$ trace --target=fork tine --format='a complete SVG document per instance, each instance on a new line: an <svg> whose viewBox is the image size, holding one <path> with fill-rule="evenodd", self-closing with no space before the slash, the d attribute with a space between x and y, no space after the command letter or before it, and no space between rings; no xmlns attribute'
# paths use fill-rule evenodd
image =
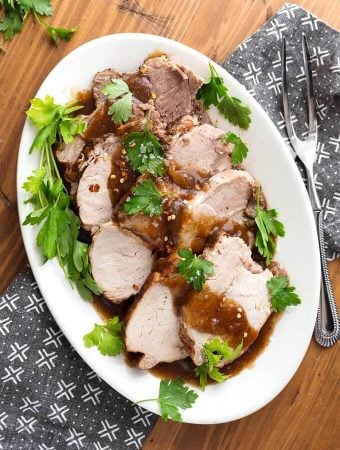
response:
<svg viewBox="0 0 340 450"><path fill-rule="evenodd" d="M317 122L315 102L315 97L313 81L312 76L312 71L310 61L310 55L308 47L307 40L304 33L302 36L302 46L304 66L306 76L307 90L308 109L309 121L309 131L308 138L317 141Z"/></svg>
<svg viewBox="0 0 340 450"><path fill-rule="evenodd" d="M295 151L294 144L298 139L295 133L291 117L288 98L288 85L287 81L286 60L286 41L284 36L282 39L281 57L282 73L282 96L284 116L287 132L289 138L292 145Z"/></svg>

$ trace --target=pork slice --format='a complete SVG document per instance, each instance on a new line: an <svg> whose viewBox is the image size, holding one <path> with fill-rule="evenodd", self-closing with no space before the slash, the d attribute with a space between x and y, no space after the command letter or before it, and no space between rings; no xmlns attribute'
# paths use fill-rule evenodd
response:
<svg viewBox="0 0 340 450"><path fill-rule="evenodd" d="M229 155L231 150L230 146L222 143L221 138L225 132L208 124L204 124L192 128L189 132L174 136L167 153L167 162L169 173L173 181L177 182L179 175L183 178L191 178L200 180L208 178L215 174L224 170L231 169L232 166Z"/></svg>
<svg viewBox="0 0 340 450"><path fill-rule="evenodd" d="M170 61L166 57L163 56L147 59L140 68L138 77L134 77L133 84L130 84L131 89L141 100L146 102L153 98L156 110L160 112L161 120L169 124L173 122L182 116L191 113L193 109L193 104L196 91L203 84L203 79L199 78L189 69L181 67Z"/></svg>
<svg viewBox="0 0 340 450"><path fill-rule="evenodd" d="M82 161L84 158L83 152L86 147L86 142L89 137L94 137L92 129L97 127L98 123L103 121L103 117L107 116L107 109L104 104L100 104L89 116L79 116L85 123L86 127L83 135L75 135L73 143L63 143L61 147L57 148L55 152L55 156L65 179L68 183L72 184L72 191L75 193L77 189L77 185L81 173L79 170L78 160ZM102 126L101 134L105 133L106 129Z"/></svg>
<svg viewBox="0 0 340 450"><path fill-rule="evenodd" d="M201 365L205 362L203 347L205 343L216 336L228 342L231 347L235 348L239 343L243 341L242 354L253 343L262 327L272 312L267 285L267 281L273 276L271 271L267 269L263 270L256 262L252 260L250 250L243 240L237 237L228 237L222 233L214 246L204 250L203 256L214 263L214 275L208 277L202 292L191 292L181 310L182 321L180 331L181 337L189 354L196 365ZM225 365L229 360L223 360L219 366Z"/></svg>
<svg viewBox="0 0 340 450"><path fill-rule="evenodd" d="M140 237L148 243L154 248L157 248L162 251L164 250L164 241L166 230L165 228L166 224L165 219L163 215L159 216L153 216L151 217L140 213L133 215L126 215L123 211L119 211L117 215L117 220L120 226L121 227L130 231L131 231Z"/></svg>
<svg viewBox="0 0 340 450"><path fill-rule="evenodd" d="M108 182L112 168L112 159L120 155L121 147L121 143L119 138L113 134L109 134L102 138L98 138L94 147L94 152L87 165L80 179L76 197L79 215L83 228L90 230L95 226L107 222L112 218L113 208Z"/></svg>
<svg viewBox="0 0 340 450"><path fill-rule="evenodd" d="M187 353L179 336L179 318L177 315L174 303L174 294L160 274L157 272L151 275L142 291L130 310L125 326L125 337L126 349L131 352L136 352L143 353L143 357L139 360L139 367L143 369L148 369L156 365L161 362L170 362L182 359L187 357Z"/></svg>
<svg viewBox="0 0 340 450"><path fill-rule="evenodd" d="M120 229L116 224L109 222L100 226L99 230L94 234L89 253L93 276L106 298L110 300L114 303L121 303L133 295L138 293L151 271L154 260L151 249L145 242L129 231Z"/></svg>
<svg viewBox="0 0 340 450"><path fill-rule="evenodd" d="M178 219L179 231L177 239L177 245L184 247L191 247L195 241L204 242L207 237L215 227L223 225L227 220L238 212L246 208L248 201L252 194L252 188L255 182L248 172L240 170L226 170L215 175L209 179L205 190L202 190L194 194L192 199L186 202Z"/></svg>
<svg viewBox="0 0 340 450"><path fill-rule="evenodd" d="M106 97L102 91L105 85L111 82L112 79L121 78L121 73L113 69L109 68L96 73L93 79L92 86L92 90L97 106L101 103L106 101Z"/></svg>

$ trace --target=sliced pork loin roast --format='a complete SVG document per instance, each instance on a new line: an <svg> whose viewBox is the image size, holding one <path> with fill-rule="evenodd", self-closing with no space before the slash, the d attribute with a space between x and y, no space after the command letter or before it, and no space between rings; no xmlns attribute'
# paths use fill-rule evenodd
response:
<svg viewBox="0 0 340 450"><path fill-rule="evenodd" d="M126 300L133 295L137 294L151 272L152 266L154 262L154 257L150 248L147 244L134 234L126 230L120 229L115 223L109 222L100 226L99 230L94 234L89 253L93 276L96 282L102 290L105 297L115 303L120 303Z"/></svg>
<svg viewBox="0 0 340 450"><path fill-rule="evenodd" d="M182 307L181 337L191 358L196 365L201 365L204 361L203 345L212 338L217 336L226 341L234 348L243 341L242 353L246 350L253 342L271 313L271 305L266 283L273 276L271 271L267 269L263 270L251 257L250 249L243 240L237 237L230 237L222 233L214 246L204 250L203 256L214 263L214 275L207 278L203 291L199 292L192 291L187 297L186 303ZM224 360L221 365L225 365L228 361Z"/></svg>
<svg viewBox="0 0 340 450"><path fill-rule="evenodd" d="M164 194L163 210L167 212L157 216L155 215L151 216L140 213L129 215L124 212L122 207L128 197L124 196L121 201L117 206L116 210L116 219L120 227L127 229L139 236L154 248L164 251L169 244L168 227L170 223L168 219L170 213L172 215L172 209L170 205L172 199L181 194L181 191L178 186L165 179L157 178L154 181L157 189ZM135 185L137 185L146 178L142 176L136 181ZM130 191L128 195L132 195Z"/></svg>
<svg viewBox="0 0 340 450"><path fill-rule="evenodd" d="M227 169L231 169L232 165L229 156L231 150L230 146L222 143L221 138L225 132L208 124L204 124L192 128L189 132L174 136L167 153L167 162L169 174L175 183L177 183L185 188L198 181L206 179L217 173Z"/></svg>
<svg viewBox="0 0 340 450"><path fill-rule="evenodd" d="M82 167L78 163L83 161L84 157L84 151L86 147L86 141L113 131L114 126L111 120L107 114L108 108L106 104L102 103L88 116L79 116L85 123L86 127L83 135L77 135L72 143L63 143L62 146L55 151L55 155L64 177L67 182L74 184L73 190L76 191L77 183L81 174Z"/></svg>
<svg viewBox="0 0 340 450"><path fill-rule="evenodd" d="M97 105L101 103L106 101L106 97L102 91L105 85L110 83L112 79L121 78L122 74L114 69L109 68L96 73L93 79L92 86L92 93Z"/></svg>
<svg viewBox="0 0 340 450"><path fill-rule="evenodd" d="M158 248L159 250L164 251L165 244L166 242L164 241L166 234L166 221L164 215L150 217L141 213L133 215L126 215L123 211L119 211L117 215L117 219L119 226L130 231L134 233L140 237L148 243L154 248Z"/></svg>
<svg viewBox="0 0 340 450"><path fill-rule="evenodd" d="M179 336L179 330L180 322L176 310L174 302L174 293L168 278L164 279L160 273L156 272L151 274L144 287L135 302L130 309L127 318L125 326L125 339L126 347L129 352L138 352L143 354L138 364L141 369L148 369L156 365L161 362L170 362L182 359L188 356L183 344Z"/></svg>
<svg viewBox="0 0 340 450"><path fill-rule="evenodd" d="M108 182L112 168L112 158L119 157L121 150L121 143L119 138L112 134L97 139L91 156L87 162L87 166L80 178L76 198L79 211L79 216L83 227L88 230L91 230L93 226L102 224L108 221L112 218L113 208Z"/></svg>
<svg viewBox="0 0 340 450"><path fill-rule="evenodd" d="M168 60L165 56L147 59L140 68L138 74L132 76L126 80L129 85L131 91L143 102L154 101L155 108L160 114L161 120L169 124L175 121L181 117L192 112L195 99L195 95L204 80L196 76L191 70L178 65Z"/></svg>
<svg viewBox="0 0 340 450"><path fill-rule="evenodd" d="M206 238L215 227L223 225L227 220L238 212L246 208L249 198L252 196L253 188L255 182L248 172L240 170L226 170L215 175L209 179L207 184L204 189L194 194L190 200L186 200L177 217L174 225L179 231L177 237L177 244L181 247L193 247L196 251L200 251L195 245L203 246Z"/></svg>

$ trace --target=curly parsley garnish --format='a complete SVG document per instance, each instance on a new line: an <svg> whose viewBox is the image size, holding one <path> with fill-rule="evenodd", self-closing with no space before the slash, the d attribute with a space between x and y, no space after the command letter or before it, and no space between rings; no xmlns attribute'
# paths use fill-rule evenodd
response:
<svg viewBox="0 0 340 450"><path fill-rule="evenodd" d="M129 215L133 215L140 212L146 215L153 216L162 214L163 210L162 203L162 198L163 194L159 191L157 189L153 181L151 180L144 180L136 185L132 190L132 195L127 198L123 206L123 210Z"/></svg>
<svg viewBox="0 0 340 450"><path fill-rule="evenodd" d="M88 255L88 245L78 240L80 224L79 219L71 208L71 199L64 185L54 158L52 146L57 142L63 142L70 143L74 141L74 136L83 132L85 127L84 122L70 114L80 108L74 104L62 105L55 104L53 97L46 96L44 100L36 98L31 101L31 106L27 112L28 117L35 126L39 130L32 144L30 151L37 150L41 151L40 165L26 181L23 185L23 189L30 193L32 197L26 201L34 205L34 211L25 218L24 225L41 225L37 238L37 245L41 248L44 260L53 259L56 255L67 278L75 283L81 296L86 299L92 299L92 293L99 294L100 290L92 278Z"/></svg>
<svg viewBox="0 0 340 450"><path fill-rule="evenodd" d="M237 135L232 132L228 131L222 137L222 141L227 144L230 143L234 144L234 146L231 155L231 160L233 165L236 165L242 163L243 161L247 156L249 150L248 148L238 135Z"/></svg>
<svg viewBox="0 0 340 450"><path fill-rule="evenodd" d="M239 126L244 129L248 129L251 121L250 116L251 110L238 99L238 98L230 96L222 78L218 74L213 65L209 62L210 78L204 82L202 86L198 91L196 95L197 98L202 100L205 108L207 109L212 105L216 106L220 113L233 124Z"/></svg>
<svg viewBox="0 0 340 450"><path fill-rule="evenodd" d="M178 271L181 275L185 277L186 281L193 284L193 288L197 291L201 291L206 280L206 276L215 274L214 273L213 263L211 261L207 260L200 256L196 256L189 248L184 248L178 251L178 255L182 260L177 266Z"/></svg>
<svg viewBox="0 0 340 450"><path fill-rule="evenodd" d="M275 219L278 217L278 212L274 209L266 210L259 205L259 199L260 191L258 188L257 193L257 201L255 221L258 229L256 235L255 244L259 252L266 260L266 264L269 265L274 255L276 248L275 237L279 236L283 237L285 234L285 230L284 225L279 221Z"/></svg>
<svg viewBox="0 0 340 450"><path fill-rule="evenodd" d="M300 304L301 300L295 291L295 287L289 285L288 277L280 275L281 276L274 276L269 280L267 281L267 285L270 296L271 305L273 310L277 312L280 312L285 310L287 306Z"/></svg>
<svg viewBox="0 0 340 450"><path fill-rule="evenodd" d="M117 124L128 121L132 114L132 94L129 89L129 86L121 79L112 79L111 82L105 85L102 91L108 98L112 102L113 102L109 109L108 113L112 117L112 121Z"/></svg>
<svg viewBox="0 0 340 450"><path fill-rule="evenodd" d="M69 29L54 27L43 20L42 21L42 16L51 16L53 13L53 9L51 0L0 0L0 4L4 11L4 15L0 21L0 32L2 32L5 40L11 40L17 33L21 31L28 16L32 15L35 21L43 26L54 43L57 43L57 39L65 40L69 41L73 35L79 28L78 26Z"/></svg>
<svg viewBox="0 0 340 450"><path fill-rule="evenodd" d="M193 390L188 388L181 379L176 379L172 380L162 380L160 383L159 394L158 398L142 400L135 403L140 403L148 401L157 401L159 404L161 412L161 416L165 421L169 419L178 422L182 422L183 420L181 415L178 409L188 409L192 407L199 395Z"/></svg>
<svg viewBox="0 0 340 450"><path fill-rule="evenodd" d="M86 347L91 347L96 346L102 355L117 356L125 349L124 340L122 335L123 327L122 323L117 316L116 316L106 321L108 322L104 325L95 324L93 330L87 334L83 336L83 342Z"/></svg>
<svg viewBox="0 0 340 450"><path fill-rule="evenodd" d="M234 349L231 348L226 341L224 341L217 336L206 343L203 347L206 362L202 365L195 368L195 374L200 380L200 385L203 391L206 386L208 377L219 383L226 381L230 376L222 373L217 366L221 360L231 361L237 358L241 353L243 345L243 341Z"/></svg>
<svg viewBox="0 0 340 450"><path fill-rule="evenodd" d="M164 153L162 146L154 134L150 131L148 122L144 130L140 132L131 132L124 138L123 143L129 161L133 169L140 172L142 174L149 173L155 176L161 176L165 175Z"/></svg>

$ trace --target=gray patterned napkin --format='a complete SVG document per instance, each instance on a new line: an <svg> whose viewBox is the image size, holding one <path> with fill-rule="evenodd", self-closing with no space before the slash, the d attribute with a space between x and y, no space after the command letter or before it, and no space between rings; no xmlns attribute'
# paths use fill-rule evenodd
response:
<svg viewBox="0 0 340 450"><path fill-rule="evenodd" d="M79 450L140 449L145 438L156 420L156 416L125 399L97 377L76 353L65 338L52 318L32 276L30 269L26 268L16 278L0 300L0 449L26 450ZM317 156L316 179L325 211L330 257L336 257L339 250L338 232L340 223L339 210L340 189L338 172L339 168L340 146L339 114L333 103L333 94L340 93L339 78L340 69L339 46L339 34L302 9L288 3L263 27L251 37L242 43L226 61L223 66L246 86L265 109L281 132L285 136L280 104L280 39L283 33L290 37L290 54L298 58L300 34L304 31L309 38L316 76L315 78L318 97L320 142ZM299 94L304 76L301 61L297 64L289 63L289 74L294 80L295 91L293 95L298 105L303 107ZM304 122L298 123L297 130L303 134L307 130Z"/></svg>
<svg viewBox="0 0 340 450"><path fill-rule="evenodd" d="M287 60L288 80L290 84L290 94L289 98L295 131L300 138L306 138L308 127L306 96L306 80L303 66L301 42L302 33L306 34L310 51L316 95L318 126L318 144L315 166L315 182L323 209L325 229L326 252L329 259L334 259L340 256L340 106L336 99L340 98L340 33L325 24L305 10L293 4L285 4L282 9L254 34L243 42L222 65L230 73L247 88L268 114L288 144L288 140L282 113L281 88L281 36L287 37ZM287 195L293 195L287 186Z"/></svg>
<svg viewBox="0 0 340 450"><path fill-rule="evenodd" d="M31 270L27 267L15 279L0 300L0 449L54 450L79 449L107 450L112 449L140 449L147 433L156 421L156 416L126 399L113 390L92 371L73 349L61 332L50 314L34 280Z"/></svg>

